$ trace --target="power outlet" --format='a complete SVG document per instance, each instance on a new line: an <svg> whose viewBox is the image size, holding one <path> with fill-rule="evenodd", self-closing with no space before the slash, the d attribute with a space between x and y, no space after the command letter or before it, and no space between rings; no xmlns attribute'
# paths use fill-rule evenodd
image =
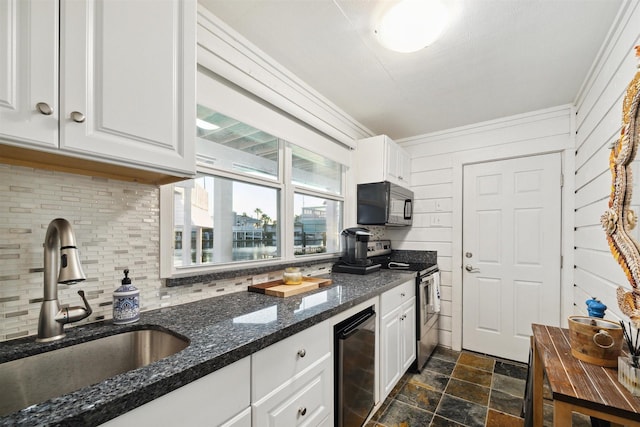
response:
<svg viewBox="0 0 640 427"><path fill-rule="evenodd" d="M266 274L257 275L253 276L252 279L252 285L256 285L264 283L269 281L269 278L268 273L264 273Z"/></svg>

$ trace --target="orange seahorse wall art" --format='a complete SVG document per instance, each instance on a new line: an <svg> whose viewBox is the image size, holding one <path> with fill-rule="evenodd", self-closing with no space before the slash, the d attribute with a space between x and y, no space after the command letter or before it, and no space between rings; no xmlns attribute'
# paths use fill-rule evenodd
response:
<svg viewBox="0 0 640 427"><path fill-rule="evenodd" d="M639 61L639 66L634 77L628 85L623 103L622 128L619 138L613 145L609 159L609 165L612 176L612 188L607 211L601 217L601 222L605 230L610 250L616 260L620 264L632 287L631 292L622 287L617 287L617 300L620 310L630 318L636 328L640 327L640 244L630 233L638 222L635 213L630 207L632 196L632 176L631 165L636 155L640 138L640 130L638 120L638 114L640 91L640 46L635 46L636 57Z"/></svg>

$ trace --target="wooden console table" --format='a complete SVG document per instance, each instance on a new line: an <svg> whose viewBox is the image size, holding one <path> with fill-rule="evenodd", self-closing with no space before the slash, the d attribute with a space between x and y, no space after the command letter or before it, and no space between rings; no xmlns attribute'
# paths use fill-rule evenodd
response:
<svg viewBox="0 0 640 427"><path fill-rule="evenodd" d="M533 324L532 348L533 352L533 426L543 427L543 372L546 372L552 393L554 410L554 427L572 426L571 415L572 411L578 412L629 427L640 427L640 398L632 396L617 380L617 368L606 368L580 361L571 355L569 340L569 329Z"/></svg>

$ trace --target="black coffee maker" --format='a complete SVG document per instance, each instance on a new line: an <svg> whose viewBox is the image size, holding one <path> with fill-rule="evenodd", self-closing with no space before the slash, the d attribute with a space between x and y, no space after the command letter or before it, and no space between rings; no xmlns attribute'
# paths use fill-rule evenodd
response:
<svg viewBox="0 0 640 427"><path fill-rule="evenodd" d="M380 269L380 264L372 265L371 261L367 257L368 244L371 234L368 229L359 227L354 227L343 230L341 234L343 254L340 261L333 266L332 271L339 272L357 274L367 274L376 271Z"/></svg>

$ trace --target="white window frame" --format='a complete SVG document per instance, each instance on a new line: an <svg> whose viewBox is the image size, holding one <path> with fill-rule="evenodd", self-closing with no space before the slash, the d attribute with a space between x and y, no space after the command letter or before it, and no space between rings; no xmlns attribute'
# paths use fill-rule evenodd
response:
<svg viewBox="0 0 640 427"><path fill-rule="evenodd" d="M280 257L268 260L246 261L237 261L228 263L191 265L186 267L175 267L173 261L175 239L174 232L174 207L173 184L160 187L160 278L182 277L247 267L259 267L289 263L299 261L329 259L338 256L337 252L294 256L294 194L298 193L342 202L342 229L347 221L348 182L352 176L349 165L344 164L344 158L352 159L350 150L321 135L307 126L281 114L278 110L267 104L237 91L209 72L200 70L199 78L214 79L199 85L199 89L210 92L203 97L225 100L218 105L213 105L208 101L206 105L225 115L244 122L279 138L279 175L277 180L256 177L242 172L225 170L207 163L198 162L197 167L198 172L279 189L280 193L280 210L279 227ZM329 153L327 157L335 161L342 154L343 169L341 183L341 194L320 191L292 184L292 152L291 143L319 154ZM269 122L267 129L260 125ZM260 120L254 121L255 115L259 115ZM317 149L322 145L322 152Z"/></svg>
<svg viewBox="0 0 640 427"><path fill-rule="evenodd" d="M296 193L342 202L342 220L344 229L345 213L345 201L347 174L347 168L345 165L342 172L341 187L340 194L315 190L311 189L307 187L293 184L292 174L292 150L291 145L294 143L285 143L285 150L284 173L283 178L285 183L292 183L286 186L285 197L286 202L285 204L288 210L284 219L286 230L286 236L283 236L283 241L287 244L282 253L285 261L290 261L306 259L319 259L335 257L337 252L315 255L309 255L295 256L294 239L294 197ZM280 230L284 235L284 230Z"/></svg>
<svg viewBox="0 0 640 427"><path fill-rule="evenodd" d="M345 216L346 166L342 173L342 187L340 195L332 193L312 190L306 187L286 183L291 183L292 171L292 156L291 143L280 141L279 153L283 155L279 162L279 167L282 171L279 182L267 179L262 179L246 174L224 170L202 163L198 163L198 171L206 174L264 186L280 190L280 215L278 219L279 227L280 257L267 260L241 261L213 264L199 264L182 267L174 267L173 256L175 247L174 212L174 183L160 187L160 264L161 278L188 276L242 267L252 267L274 265L304 260L317 260L333 258L339 254L335 252L296 256L294 248L294 194L302 194L342 202L342 219L344 227Z"/></svg>

